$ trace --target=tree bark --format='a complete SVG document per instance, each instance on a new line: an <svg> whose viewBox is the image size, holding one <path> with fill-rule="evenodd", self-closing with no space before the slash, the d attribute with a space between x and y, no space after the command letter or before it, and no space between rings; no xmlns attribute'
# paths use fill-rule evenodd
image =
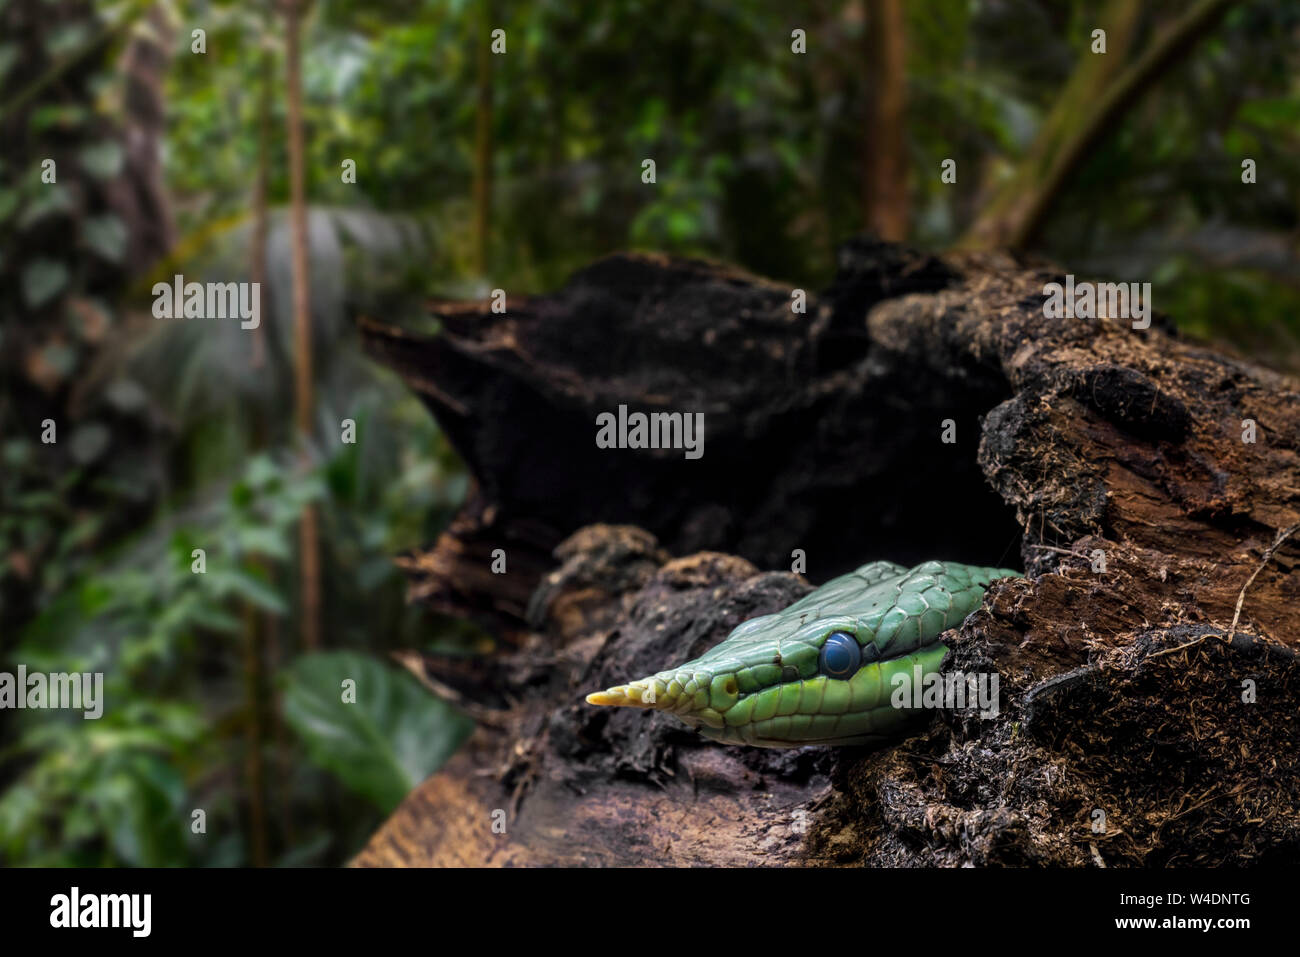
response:
<svg viewBox="0 0 1300 957"><path fill-rule="evenodd" d="M1161 319L1144 331L1119 318L1047 318L1043 284L1062 278L1054 267L980 253L937 258L861 239L842 248L837 281L792 316L788 289L724 266L658 256L612 256L577 274L560 293L516 302L500 317L475 304L437 304L444 332L425 339L367 319L364 340L424 397L476 477L477 494L432 550L405 557L414 597L441 609L476 614L512 640L471 668L413 654L404 658L431 688L471 708L481 723L469 746L407 799L355 860L358 865L775 864L1163 866L1298 860L1300 770L1293 760L1300 693L1300 540L1286 533L1300 520L1300 383L1176 337ZM947 669L998 675L1002 697L996 718L942 709L928 728L894 748L769 751L712 745L666 715L586 706L583 694L694 657L747 618L781 609L812 587L789 569L792 548L804 548L814 582L873 559L1021 562L1027 577L995 583L981 608L947 636ZM678 450L595 449L595 415L624 403L635 409L703 410L707 425L704 457L687 462ZM484 557L494 546L508 549L510 573L492 576ZM956 423L957 443L940 441L946 418Z"/></svg>

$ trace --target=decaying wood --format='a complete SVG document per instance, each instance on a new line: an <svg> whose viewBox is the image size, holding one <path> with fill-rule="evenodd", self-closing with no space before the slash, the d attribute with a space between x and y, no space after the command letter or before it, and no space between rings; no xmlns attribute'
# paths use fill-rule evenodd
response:
<svg viewBox="0 0 1300 957"><path fill-rule="evenodd" d="M496 709L462 754L410 796L357 859L357 864L972 864L1158 865L1300 860L1300 773L1294 760L1300 699L1300 546L1282 533L1300 520L1300 394L1296 381L1124 319L1046 319L1042 291L1057 271L990 255L940 259L861 239L843 248L837 281L795 315L789 288L716 265L650 256L615 256L588 268L557 294L511 303L504 317L467 304L438 307L443 332L429 339L366 321L366 342L423 396L476 477L477 493L432 550L406 558L414 596L441 610L477 616L511 639L483 670ZM1014 563L1017 550L1028 577L994 584L983 607L948 637L947 669L998 674L1002 705L996 719L943 710L928 729L893 749L744 750L710 744L666 716L585 706L582 694L695 656L746 618L780 609L812 586L788 571L792 549L804 549L812 582L875 558ZM595 448L595 416L618 407L705 412L705 455ZM488 554L498 546L509 555L509 573L492 576ZM945 419L955 420L957 442L940 442ZM1242 441L1250 419L1258 440Z"/></svg>

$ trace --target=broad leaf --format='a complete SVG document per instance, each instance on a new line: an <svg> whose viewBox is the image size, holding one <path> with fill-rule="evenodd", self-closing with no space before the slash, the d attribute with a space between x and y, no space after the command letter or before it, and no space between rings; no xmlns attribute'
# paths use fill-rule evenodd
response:
<svg viewBox="0 0 1300 957"><path fill-rule="evenodd" d="M65 289L70 277L67 267L59 261L44 259L33 260L26 266L22 275L22 285L24 299L29 308L39 308Z"/></svg>
<svg viewBox="0 0 1300 957"><path fill-rule="evenodd" d="M285 717L305 743L310 760L335 774L351 789L375 802L385 812L391 811L412 788L440 768L473 729L472 722L426 691L413 676L365 655L347 652L331 652L302 656L288 670L284 705ZM355 680L355 703L344 703L343 682Z"/></svg>

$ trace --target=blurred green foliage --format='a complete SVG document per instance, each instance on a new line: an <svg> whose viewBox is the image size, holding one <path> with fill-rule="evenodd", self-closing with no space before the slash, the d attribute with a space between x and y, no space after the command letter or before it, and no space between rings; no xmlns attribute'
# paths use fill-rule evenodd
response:
<svg viewBox="0 0 1300 957"><path fill-rule="evenodd" d="M93 573L64 588L26 629L9 656L33 672L104 672L106 705L101 720L84 720L79 712L16 712L18 732L2 756L23 769L0 799L0 851L12 861L47 864L229 864L246 862L241 840L241 807L234 792L246 751L247 711L272 695L269 685L250 696L240 669L246 616L250 611L282 622L290 616L294 530L304 503L322 506L331 540L347 544L348 554L331 553L331 605L358 627L338 631L361 647L383 648L405 639L421 643L392 571L391 551L422 539L423 531L403 526L430 506L429 461L406 472L407 485L366 488L364 443L359 441L307 476L265 454L252 458L239 477L216 492L206 488L187 509L166 514L99 562ZM312 758L370 806L354 813L372 823L449 753L466 732L465 721L425 693L409 675L372 658L331 654L301 656L286 672L289 722L300 742L260 741L268 766ZM319 794L295 788L280 795L306 831L317 821ZM367 735L374 763L339 759L341 742L360 750L359 735ZM356 706L339 705L341 679L350 677L360 685ZM190 834L191 811L204 809L210 838ZM342 852L321 829L318 851ZM195 573L198 548L203 549L203 573ZM296 768L287 777L291 783L309 769Z"/></svg>
<svg viewBox="0 0 1300 957"><path fill-rule="evenodd" d="M317 429L304 445L294 434L282 22L271 3L170 0L164 174L180 241L156 275L246 281L261 114L268 111L269 228L262 365L252 362L252 337L232 323L148 322L149 291L122 253L128 225L92 198L124 170L115 60L151 4L31 0L61 12L33 34L0 33L0 83L11 107L9 135L28 165L0 156L0 345L13 346L20 327L56 330L24 367L72 410L56 447L43 445L11 374L0 407L0 611L0 655L38 671L104 671L109 705L99 722L54 712L13 715L0 740L0 859L41 864L246 864L261 839L274 863L345 861L399 797L452 753L468 725L383 658L395 647L473 650L480 638L462 624L430 620L406 605L392 554L432 541L466 493L466 476L429 415L395 378L362 358L349 319L359 313L415 321L422 296L542 291L597 256L628 246L723 258L813 288L831 276L834 244L859 229L862 158L871 148L860 2L550 0L498 4L488 19L507 30L508 55L492 58L490 275L474 275L471 203L482 4L468 0L315 0L303 41ZM1243 3L1139 104L1087 162L1055 207L1040 249L1072 271L1156 283L1156 305L1188 330L1296 368L1300 297L1296 266L1300 169L1300 7L1282 0ZM909 183L915 242L940 248L956 241L1032 139L1086 45L1102 4L1093 0L934 0L907 5ZM310 501L321 513L327 652L297 652L297 514ZM1139 47L1183 8L1173 0L1144 4ZM68 157L56 186L41 184L35 159L56 148ZM47 65L84 54L56 83L26 93ZM1240 185L1241 157L1258 161L1259 184ZM940 183L939 164L957 159L959 186ZM790 31L807 30L808 54L791 53ZM207 53L190 53L190 30L206 29ZM340 703L345 678L357 681L357 705ZM341 420L355 420L358 443L340 442ZM641 182L643 159L657 161L657 184ZM192 573L193 548L206 550L207 573ZM206 834L192 833L193 809L207 812ZM356 161L356 184L340 179L344 159ZM249 669L254 635L263 661Z"/></svg>
<svg viewBox="0 0 1300 957"><path fill-rule="evenodd" d="M386 810L392 810L411 789L440 767L472 730L472 723L425 690L414 677L354 653L338 652L304 656L297 660L286 676L285 716L316 763L334 772L350 787ZM343 687L346 680L355 683L349 688ZM354 703L344 697L354 693Z"/></svg>

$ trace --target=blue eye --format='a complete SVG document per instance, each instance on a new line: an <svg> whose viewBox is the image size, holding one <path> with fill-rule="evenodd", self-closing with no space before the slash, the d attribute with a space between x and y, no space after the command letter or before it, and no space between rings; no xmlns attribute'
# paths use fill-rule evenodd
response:
<svg viewBox="0 0 1300 957"><path fill-rule="evenodd" d="M851 677L860 668L862 661L862 652L857 640L851 635L845 632L832 632L826 639L821 649L819 663L821 672L829 678L844 679Z"/></svg>

